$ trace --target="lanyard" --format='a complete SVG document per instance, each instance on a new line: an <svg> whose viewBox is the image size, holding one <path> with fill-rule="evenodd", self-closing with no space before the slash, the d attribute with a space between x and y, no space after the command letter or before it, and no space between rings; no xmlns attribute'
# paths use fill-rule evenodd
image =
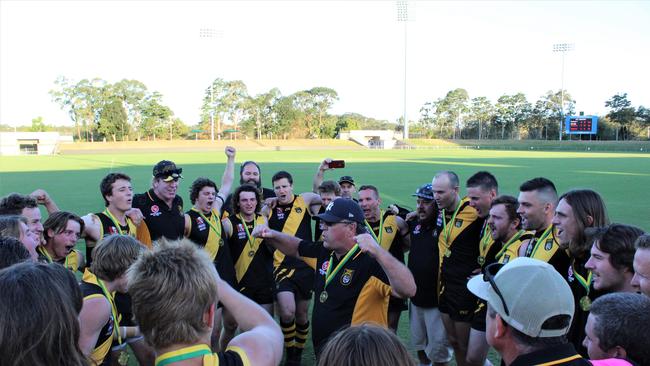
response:
<svg viewBox="0 0 650 366"><path fill-rule="evenodd" d="M200 211L194 208L190 209L199 214L203 219L210 227L214 232L217 236L217 238L221 238L221 230L216 228L216 222L212 223L211 219L215 217L216 216L218 216L214 210L211 210L211 216L209 220L201 211Z"/></svg>
<svg viewBox="0 0 650 366"><path fill-rule="evenodd" d="M213 353L208 346L204 344L193 346L179 349L179 350L168 352L156 358L155 362L155 366L163 366L189 359L211 354Z"/></svg>
<svg viewBox="0 0 650 366"><path fill-rule="evenodd" d="M47 251L47 250L42 247L39 246L38 249L39 252L44 256L48 263L52 263L54 262L52 258L48 252ZM64 263L64 267L67 269L71 269L68 266L68 261L69 255L66 255Z"/></svg>
<svg viewBox="0 0 650 366"><path fill-rule="evenodd" d="M118 221L107 208L103 212L112 222L120 235L124 235L123 231L121 228L121 226ZM125 220L127 223L127 228L128 226L128 218Z"/></svg>
<svg viewBox="0 0 650 366"><path fill-rule="evenodd" d="M511 244L512 244L520 238L525 232L524 230L520 230L520 231L516 233L513 237L504 244L501 250L497 253L495 257L496 261L499 261L501 257L505 252Z"/></svg>
<svg viewBox="0 0 650 366"><path fill-rule="evenodd" d="M251 236L249 230L247 226L247 222L246 222L241 214L237 215L242 224L243 228L244 227L247 237L247 242L250 248L254 250L254 240ZM254 215L253 222L253 229L255 226L255 217Z"/></svg>
<svg viewBox="0 0 650 366"><path fill-rule="evenodd" d="M442 210L443 226L443 242L447 245L451 244L447 242L457 215L461 206L462 206L462 202L459 202L458 207L456 208L454 213L451 219L451 224L452 224L449 228L447 227L446 216L446 210L444 209Z"/></svg>
<svg viewBox="0 0 650 366"><path fill-rule="evenodd" d="M530 245L528 246L527 251L530 250L531 252L529 256L527 252L527 256L533 258L540 244L540 243L544 242L547 237L552 233L553 229L553 225L550 225L542 234L539 238L540 239L532 239L535 240L534 246Z"/></svg>
<svg viewBox="0 0 650 366"><path fill-rule="evenodd" d="M118 340L118 344L121 344L122 342L118 324L118 315L115 303L112 295L106 288L102 280L95 275L98 284L111 305L111 310L114 324L113 325L114 332L116 333Z"/></svg>
<svg viewBox="0 0 650 366"><path fill-rule="evenodd" d="M480 250L480 255L484 257L485 257L487 253L487 249L489 245L492 241L491 230L487 224L487 218L484 222L481 235Z"/></svg>
<svg viewBox="0 0 650 366"><path fill-rule="evenodd" d="M365 219L364 221L369 232L380 246L382 245L383 232L382 228L383 228L384 217L384 213L381 209L380 211L379 232L379 238L374 232L374 231L368 222Z"/></svg>
<svg viewBox="0 0 650 366"><path fill-rule="evenodd" d="M331 254L326 273L324 288L324 290L331 281L340 270L347 262L358 249L358 244L355 244L348 252L344 257L339 263L333 271L331 271L334 257L334 253Z"/></svg>
<svg viewBox="0 0 650 366"><path fill-rule="evenodd" d="M575 266L575 258L572 263L572 265L573 273L576 279L582 287L586 290L586 294L588 295L590 291L590 285L592 281L592 273L589 269L588 274L586 279L579 274Z"/></svg>

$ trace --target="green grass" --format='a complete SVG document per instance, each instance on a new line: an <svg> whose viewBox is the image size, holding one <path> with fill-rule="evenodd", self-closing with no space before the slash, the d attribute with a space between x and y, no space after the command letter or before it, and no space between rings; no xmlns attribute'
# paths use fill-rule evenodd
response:
<svg viewBox="0 0 650 366"><path fill-rule="evenodd" d="M646 230L650 230L650 210L646 193L650 183L650 155L643 153L526 151L445 149L435 150L370 151L357 149L328 151L308 150L284 151L240 151L236 161L255 160L261 164L264 186L271 187L271 175L280 169L293 173L295 192L310 191L312 178L320 161L326 157L346 160L347 168L326 173L325 179L335 179L342 175L352 175L358 184L375 184L380 190L384 205L395 202L408 207L415 207L411 195L419 185L430 181L435 172L442 169L456 171L463 182L477 170L489 170L498 178L502 194L517 194L519 183L537 176L544 176L554 181L560 193L575 188L590 188L600 192L605 200L612 221L637 225ZM132 177L135 191L142 192L149 188L152 167L158 160L171 159L184 169L184 178L179 193L189 206L188 190L192 181L201 175L220 181L226 159L222 152L161 152L120 153L112 154L89 154L49 156L0 157L0 196L14 191L27 193L37 188L45 188L62 209L84 214L101 210L104 205L97 184L106 173L117 171L124 172ZM408 317L403 314L398 334L408 344ZM306 353L311 354L311 346L309 341Z"/></svg>

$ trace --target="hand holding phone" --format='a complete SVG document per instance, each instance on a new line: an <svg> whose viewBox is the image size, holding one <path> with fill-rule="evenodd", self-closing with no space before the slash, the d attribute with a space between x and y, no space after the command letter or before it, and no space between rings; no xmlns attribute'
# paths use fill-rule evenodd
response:
<svg viewBox="0 0 650 366"><path fill-rule="evenodd" d="M328 163L328 167L331 169L344 168L345 166L345 161L343 160L332 160Z"/></svg>

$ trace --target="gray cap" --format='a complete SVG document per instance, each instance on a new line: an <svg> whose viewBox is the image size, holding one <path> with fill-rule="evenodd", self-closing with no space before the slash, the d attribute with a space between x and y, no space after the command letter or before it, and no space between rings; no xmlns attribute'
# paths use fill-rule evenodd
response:
<svg viewBox="0 0 650 366"><path fill-rule="evenodd" d="M549 264L536 259L520 257L504 265L494 277L494 282L501 293L509 311L509 316L505 311L501 299L489 283L481 275L473 277L467 284L468 289L479 298L486 300L491 307L497 312L506 323L528 336L536 338L555 337L564 335L568 332L571 321L563 329L542 329L543 322L556 315L567 315L573 318L575 305L572 292L566 280Z"/></svg>

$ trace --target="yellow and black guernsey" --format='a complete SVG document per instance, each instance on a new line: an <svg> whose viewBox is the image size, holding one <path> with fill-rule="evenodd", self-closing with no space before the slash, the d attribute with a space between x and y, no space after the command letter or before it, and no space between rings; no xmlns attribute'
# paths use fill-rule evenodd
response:
<svg viewBox="0 0 650 366"><path fill-rule="evenodd" d="M217 270L222 279L232 286L236 286L235 270L229 247L225 243L222 227L220 219L220 214L214 210L205 214L194 208L186 212L190 219L190 228L188 238L207 252L214 263Z"/></svg>
<svg viewBox="0 0 650 366"><path fill-rule="evenodd" d="M402 263L405 263L404 246L403 238L400 233L397 223L397 217L393 212L389 211L384 212L380 210L380 220L376 222L366 222L367 227L374 238L382 248L390 253L398 260ZM392 312L403 311L408 309L406 299L391 297L389 305L389 311Z"/></svg>
<svg viewBox="0 0 650 366"><path fill-rule="evenodd" d="M259 303L273 303L272 293L274 285L273 276L273 249L266 245L261 238L253 238L250 235L256 225L265 224L264 216L256 215L254 220L248 222L238 215L232 215L227 218L231 223L232 231L231 236L225 239L230 250L235 269L237 282L237 287L239 291L245 294L251 294L251 297ZM259 294L265 294L267 292L270 298L267 300L257 298Z"/></svg>
<svg viewBox="0 0 650 366"><path fill-rule="evenodd" d="M73 272L76 272L80 270L79 266L81 262L81 253L75 249L71 250L67 256L60 260L55 261L47 251L44 247L40 246L37 248L38 256L38 261L45 263L58 263L62 265Z"/></svg>
<svg viewBox="0 0 650 366"><path fill-rule="evenodd" d="M316 352L334 332L346 326L369 322L387 327L387 318L388 304L392 289L385 273L377 261L368 255L360 252L356 246L349 251L347 255L339 258L330 250L326 248L319 242L302 241L299 245L298 252L301 257L315 258L317 265L317 271L314 281L315 298L312 315L312 338Z"/></svg>
<svg viewBox="0 0 650 366"><path fill-rule="evenodd" d="M185 222L183 210L183 201L181 197L177 195L173 200L170 207L163 201L155 195L153 189L141 194L134 195L132 204L134 208L140 209L143 215L144 219L137 228L137 239L142 243L151 248L152 243L162 237L172 240L176 240L182 238L185 230Z"/></svg>
<svg viewBox="0 0 650 366"><path fill-rule="evenodd" d="M155 366L168 366L186 360L201 357L203 366L250 366L251 363L245 351L239 347L229 346L224 352L214 353L206 344L199 344L164 353L157 356L155 360Z"/></svg>
<svg viewBox="0 0 650 366"><path fill-rule="evenodd" d="M537 259L551 264L562 276L566 276L570 263L568 251L560 248L555 226L551 225L542 230L537 230L526 248L525 256L528 257Z"/></svg>
<svg viewBox="0 0 650 366"><path fill-rule="evenodd" d="M129 217L126 217L126 225L122 225L107 209L102 212L93 214L100 221L100 232L99 239L104 238L105 236L117 234L120 235L128 235L136 237L136 226ZM86 266L90 267L92 260L92 254L95 244L90 245L87 241L86 250Z"/></svg>
<svg viewBox="0 0 650 366"><path fill-rule="evenodd" d="M504 243L500 241L494 244L488 253L488 260L495 262L505 264L517 258L518 256L519 250L523 242L532 239L534 235L531 231L520 230L516 233Z"/></svg>
<svg viewBox="0 0 650 366"><path fill-rule="evenodd" d="M268 225L271 229L283 232L283 233L297 237L304 240L311 240L312 236L311 223L311 216L308 207L301 195L295 196L289 205L278 204L273 210L269 218ZM275 249L274 256L274 274L277 285L286 278L291 278L299 271L303 272L301 276L308 271L314 272L315 262L308 260L304 261L300 259L284 255L281 251Z"/></svg>
<svg viewBox="0 0 650 366"><path fill-rule="evenodd" d="M95 298L105 298L110 304L112 309L110 318L100 331L96 344L89 357L93 365L110 365L110 352L113 339L119 329L115 325L117 314L116 308L111 294L107 292L101 280L96 277L89 269L86 269L83 275L80 287L84 300ZM121 343L121 341L118 334L118 343Z"/></svg>

